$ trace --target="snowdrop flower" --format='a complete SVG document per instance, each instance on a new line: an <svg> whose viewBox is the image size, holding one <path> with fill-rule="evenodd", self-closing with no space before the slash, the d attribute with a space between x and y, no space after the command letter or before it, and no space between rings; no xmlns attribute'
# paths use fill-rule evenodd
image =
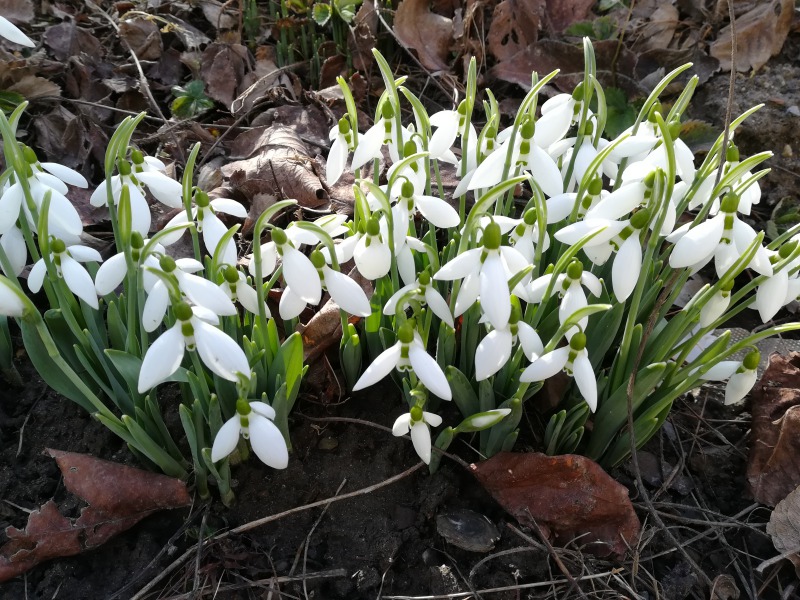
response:
<svg viewBox="0 0 800 600"><path fill-rule="evenodd" d="M192 207L190 212L198 232L202 234L204 243L209 254L213 255L220 241L229 230L216 213L222 213L243 219L247 217L247 211L241 203L233 200L221 198L210 200L207 194L201 190L197 190L194 195ZM230 264L236 261L236 243L231 239L223 251L223 262ZM165 229L170 227L188 222L187 212L182 210L166 224ZM185 233L186 227L163 237L163 243L169 245L178 240Z"/></svg>
<svg viewBox="0 0 800 600"><path fill-rule="evenodd" d="M495 329L505 329L508 323L511 311L509 279L528 264L520 252L511 247L501 246L501 229L497 223L493 222L485 227L482 240L483 247L468 250L446 264L433 276L435 280L452 280L466 278L462 285L457 301L462 300L462 293L469 304L462 302L460 308L467 309L480 297L482 311ZM456 309L456 316L461 313Z"/></svg>
<svg viewBox="0 0 800 600"><path fill-rule="evenodd" d="M403 311L410 302L418 302L428 306L434 314L451 328L455 327L453 318L447 303L438 291L431 283L431 279L428 271L423 271L415 282L402 287L386 301L383 310L384 315L392 315L396 314L400 300L404 299L403 306L399 308Z"/></svg>
<svg viewBox="0 0 800 600"><path fill-rule="evenodd" d="M730 304L731 294L734 281L731 279L727 284L713 294L704 305L701 309L699 323L700 327L704 328L709 326L724 314ZM691 303L684 308L689 308Z"/></svg>
<svg viewBox="0 0 800 600"><path fill-rule="evenodd" d="M0 276L0 315L17 318L23 318L31 309L31 303L11 281L5 277Z"/></svg>
<svg viewBox="0 0 800 600"><path fill-rule="evenodd" d="M121 159L118 163L119 174L111 177L111 201L118 205L123 187L127 187L129 193L132 223L132 230L146 236L150 229L151 223L151 215L149 206L144 194L144 183L156 199L171 208L179 208L183 207L182 198L182 188L180 183L164 175L151 172L133 173L130 163ZM109 199L106 183L102 182L90 197L90 204L97 207L109 205Z"/></svg>
<svg viewBox="0 0 800 600"><path fill-rule="evenodd" d="M396 131L395 109L390 102L386 100L381 108L381 116L367 132L359 136L357 145L354 152L351 167L353 172L374 158L381 158L381 149L384 144L388 146L391 159L393 163L399 162L399 153L398 148L402 146L403 141L401 132Z"/></svg>
<svg viewBox="0 0 800 600"><path fill-rule="evenodd" d="M800 264L800 258L795 258L757 287L755 307L758 311L763 323L765 323L773 318L779 309L795 299L800 293L800 280L797 273L790 275ZM783 245L778 252L771 253L771 259L775 261L788 258L795 250L798 242L794 240Z"/></svg>
<svg viewBox="0 0 800 600"><path fill-rule="evenodd" d="M728 379L725 392L724 405L737 404L742 401L754 386L757 379L757 369L760 362L760 352L756 348L746 355L742 361L721 361L700 377L705 380L721 380Z"/></svg>
<svg viewBox="0 0 800 600"><path fill-rule="evenodd" d="M737 213L739 198L733 194L728 194L722 202L719 214L695 227L690 229L686 226L677 230L667 239L671 241L678 237L670 255L669 263L672 268L690 267L696 272L714 257L717 275L721 278L756 236L754 229L739 219ZM773 270L766 249L760 245L753 259L748 266L762 275L772 276Z"/></svg>
<svg viewBox="0 0 800 600"><path fill-rule="evenodd" d="M414 330L411 324L407 322L400 329L398 333L398 341L391 347L382 352L364 372L353 388L353 391L358 391L379 382L395 368L401 372L412 371L428 390L444 400L451 400L452 394L446 378L440 366L427 352L420 336Z"/></svg>
<svg viewBox="0 0 800 600"><path fill-rule="evenodd" d="M328 266L322 253L314 250L311 255L310 259L322 284L322 288L328 292L335 303L343 310L353 315L364 317L371 316L371 306L365 293L355 280L343 273Z"/></svg>
<svg viewBox="0 0 800 600"><path fill-rule="evenodd" d="M176 260L169 256L163 254L158 261L158 269L168 277L173 277L181 294L194 304L203 308L215 315L228 316L237 314L236 308L222 289L213 282L193 274L203 269L203 265L193 258L183 258ZM150 272L148 267L144 273L144 284L148 295L142 310L142 321L144 329L149 332L154 331L161 323L171 300L168 286L162 278Z"/></svg>
<svg viewBox="0 0 800 600"><path fill-rule="evenodd" d="M329 138L332 142L328 156L326 166L326 181L329 187L334 185L339 179L344 171L346 164L349 152L354 146L354 142L350 123L348 118L342 117L338 122L330 131Z"/></svg>
<svg viewBox="0 0 800 600"><path fill-rule="evenodd" d="M35 47L35 43L29 38L17 27L7 19L4 17L0 16L0 36L16 44L28 47Z"/></svg>
<svg viewBox="0 0 800 600"><path fill-rule="evenodd" d="M456 227L460 224L460 219L457 211L448 203L439 197L415 193L413 184L407 178L400 187L401 191L398 201L401 210L400 214L405 216L406 220L418 211L431 223L435 226L444 229Z"/></svg>
<svg viewBox="0 0 800 600"><path fill-rule="evenodd" d="M475 376L478 381L484 380L498 372L507 362L511 356L514 344L518 339L521 344L525 355L532 361L542 354L544 348L540 337L530 325L522 321L519 307L515 305L512 309L511 317L506 328L502 329L493 329L480 341L475 354Z"/></svg>
<svg viewBox="0 0 800 600"><path fill-rule="evenodd" d="M409 412L404 414L397 418L393 426L392 431L393 435L397 437L410 433L414 448L420 458L425 464L429 464L431 459L431 437L429 427L438 427L442 422L442 418L435 414L424 411L418 406L414 406Z"/></svg>
<svg viewBox="0 0 800 600"><path fill-rule="evenodd" d="M285 469L288 465L289 458L286 443L279 429L273 422L276 416L274 409L266 403L257 401L249 402L239 399L237 403L237 412L232 418L225 422L218 432L212 445L211 458L213 462L218 462L233 452L238 443L240 434L244 439L249 440L252 448L257 457L265 464L276 469Z"/></svg>
<svg viewBox="0 0 800 600"><path fill-rule="evenodd" d="M19 276L24 269L27 263L27 248L22 231L17 226L13 226L4 232L0 233L0 246L7 256L12 272L13 273L5 273L5 267L0 264L0 269L7 276Z"/></svg>
<svg viewBox="0 0 800 600"><path fill-rule="evenodd" d="M125 253L119 252L104 262L97 271L95 279L95 285L98 295L104 296L113 292L123 281L128 271ZM163 245L156 243L151 253L146 256L141 255L143 250L148 241L137 232L132 232L130 241L132 261L138 268L144 266L156 269L159 267L159 261L156 255L164 254L165 250ZM156 280L152 279L150 283L155 284Z"/></svg>
<svg viewBox="0 0 800 600"><path fill-rule="evenodd" d="M381 232L381 224L373 215L367 223L365 234L359 236L353 249L352 257L358 270L366 279L375 280L386 275L391 268L392 253L386 241L387 237Z"/></svg>
<svg viewBox="0 0 800 600"><path fill-rule="evenodd" d="M431 126L436 128L429 140L427 146L430 158L436 159L455 164L457 160L450 149L459 135L463 136L467 127L473 128L471 123L467 123L466 116L466 102L462 101L459 105L457 110L443 110L429 116L429 122ZM470 139L473 143L477 136L474 129L472 129Z"/></svg>
<svg viewBox="0 0 800 600"><path fill-rule="evenodd" d="M70 290L77 296L93 308L98 309L99 305L97 296L91 276L81 263L90 261L97 262L102 262L102 258L97 250L81 245L67 245L62 239L52 238L50 242L50 258L55 266L58 276L64 280ZM47 273L47 268L44 259L40 258L31 269L28 279L28 285L30 290L36 294L41 288Z"/></svg>
<svg viewBox="0 0 800 600"><path fill-rule="evenodd" d="M351 230L343 224L347 221L347 215L334 213L316 219L313 224L318 226L326 232L332 239L347 233ZM298 248L302 245L316 245L322 243L322 239L313 231L296 226L295 222L292 222L284 231L294 246Z"/></svg>
<svg viewBox="0 0 800 600"><path fill-rule="evenodd" d="M510 151L512 167L516 165L529 172L544 194L549 197L560 194L564 191L561 173L552 157L534 141L536 127L533 120L529 117L523 121L515 140L515 144L511 148L510 141L505 143L478 166L467 187L468 190L491 187L497 184L501 181L505 163Z"/></svg>
<svg viewBox="0 0 800 600"><path fill-rule="evenodd" d="M276 227L271 231L272 241L262 245L260 249L262 261L262 276L266 277L273 272L276 266L278 256L281 256L283 265L283 277L286 283L298 299L302 299L306 303L314 305L319 303L322 293L321 281L314 266L308 257L295 248L285 231ZM251 274L255 275L255 260L251 260L250 267Z"/></svg>
<svg viewBox="0 0 800 600"><path fill-rule="evenodd" d="M169 207L176 208L183 206L183 194L182 183L165 174L166 165L154 157L146 157L138 150L132 150L131 155L131 166L133 174L140 183L145 185L155 199Z"/></svg>
<svg viewBox="0 0 800 600"><path fill-rule="evenodd" d="M239 271L236 267L230 264L226 264L221 269L224 279L220 287L225 294L233 301L238 301L248 312L259 315L258 296L257 291L247 283L245 275ZM270 312L265 301L263 305L264 311L268 318L271 316Z"/></svg>
<svg viewBox="0 0 800 600"><path fill-rule="evenodd" d="M559 321L562 325L578 310L589 305L583 287L586 287L596 298L602 294L602 282L593 274L584 270L580 261L574 259L568 266L565 273L559 275L553 288L562 298L559 307ZM552 274L546 274L533 281L530 285L528 297L529 301L536 303L541 302L553 276ZM582 331L588 324L588 317L584 317L577 325ZM576 326L567 331L567 337L571 338L577 331Z"/></svg>
<svg viewBox="0 0 800 600"><path fill-rule="evenodd" d="M535 247L539 241L539 230L537 222L537 215L535 207L527 210L521 219L511 232L509 236L514 248L519 251L526 260L532 264L535 258ZM544 240L542 251L546 251L550 245L550 236L545 232Z"/></svg>
<svg viewBox="0 0 800 600"><path fill-rule="evenodd" d="M173 375L179 368L186 350L197 351L202 362L214 373L224 379L235 382L239 381L240 377L250 378L250 369L246 355L239 344L215 326L218 322L217 315L200 306L190 307L186 302L180 302L174 308L176 323L158 338L149 348L143 359L137 386L139 393L144 393Z"/></svg>
<svg viewBox="0 0 800 600"><path fill-rule="evenodd" d="M521 382L532 382L543 381L553 376L562 370L574 378L580 392L592 412L596 412L597 404L597 388L596 377L591 365L586 348L586 337L584 333L580 332L573 335L568 346L561 347L534 360L523 372L520 377Z"/></svg>

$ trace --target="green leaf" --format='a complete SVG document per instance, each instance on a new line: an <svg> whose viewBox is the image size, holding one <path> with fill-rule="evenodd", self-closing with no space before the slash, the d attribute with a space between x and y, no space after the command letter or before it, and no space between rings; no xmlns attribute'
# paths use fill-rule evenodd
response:
<svg viewBox="0 0 800 600"><path fill-rule="evenodd" d="M480 412L480 408L478 398L470 382L464 374L452 364L445 368L445 374L452 391L453 400L459 409L463 417L468 417L476 413Z"/></svg>
<svg viewBox="0 0 800 600"><path fill-rule="evenodd" d="M448 427L441 431L436 440L434 446L444 451L447 450L455 437L457 433L452 427ZM429 472L432 474L437 471L443 455L437 452L432 452L431 456L431 460L429 464Z"/></svg>
<svg viewBox="0 0 800 600"><path fill-rule="evenodd" d="M312 8L312 17L318 26L324 26L328 23L332 16L332 10L330 5L322 3L315 3Z"/></svg>

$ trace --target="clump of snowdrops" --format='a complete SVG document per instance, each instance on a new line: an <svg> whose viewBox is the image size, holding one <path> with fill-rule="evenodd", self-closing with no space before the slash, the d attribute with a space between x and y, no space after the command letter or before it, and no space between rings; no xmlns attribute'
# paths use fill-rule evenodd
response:
<svg viewBox="0 0 800 600"><path fill-rule="evenodd" d="M726 332L709 340L709 334L745 308L756 308L765 322L799 293L800 250L793 230L764 246L764 238L741 219L759 199L760 166L769 152L741 160L734 145L719 139L700 166L678 135L681 117L698 82L693 78L667 113L657 97L687 66L668 74L646 101L633 127L612 141L603 137L606 115L603 91L596 79L591 45L586 44L586 73L573 94L559 94L538 106L540 91L557 73L536 77L511 126L501 129L497 102L487 89L481 132L472 125L476 104L475 66L469 70L466 96L453 109L430 115L376 52L387 89L379 100L374 127L359 134L355 104L346 83L340 81L349 110L332 129L326 179L332 185L348 167L356 174L354 218L336 214L279 229L272 220L295 201L279 201L257 218L253 239L262 241L243 270L237 246L238 225L228 228L219 215L243 219L247 210L232 199L212 198L191 183L199 145L193 149L180 182L169 177L161 160L146 156L130 142L140 117L123 121L110 141L105 160L105 181L92 193L91 204L108 207L117 252L106 259L82 242L82 219L66 196L69 186L88 187L82 175L55 163L43 163L14 136L24 105L0 122L6 170L0 177L0 313L17 319L27 352L43 379L123 438L134 453L170 475L194 478L201 496L214 484L225 502L232 500L230 463L253 453L268 466L286 468L289 456L288 418L304 374L302 338L293 331L301 312L328 296L341 308L340 366L353 392L392 376L409 407L394 423L394 435L409 434L421 459L435 468L440 457L431 447L447 448L458 434L474 435L484 457L514 446L524 405L551 377L564 373L570 385L541 433L547 453L581 452L610 466L626 458L632 446L626 420L630 402L636 446L645 443L663 423L675 398L708 379L727 379L726 402L739 402L755 382L758 340L799 326L771 327L734 344ZM713 260L717 277L675 315L670 308L689 276ZM191 456L166 424L169 383L180 391L179 414ZM147 197L180 211L161 231L153 233ZM452 163L461 177L452 206L445 197L439 169ZM463 419L430 436L442 423L441 402L453 400ZM362 277L374 283L371 298L340 267L351 260ZM3 318L0 354L4 369L12 370L9 327ZM265 301L270 290L280 285L279 328ZM182 236L191 236L192 256L176 257L169 250ZM27 295L42 289L50 308L41 315ZM405 126L400 117L410 106L414 123ZM391 159L387 174L379 176L385 151ZM26 285L18 277L32 263ZM751 110L731 124L734 132ZM743 350L744 360L729 360Z"/></svg>

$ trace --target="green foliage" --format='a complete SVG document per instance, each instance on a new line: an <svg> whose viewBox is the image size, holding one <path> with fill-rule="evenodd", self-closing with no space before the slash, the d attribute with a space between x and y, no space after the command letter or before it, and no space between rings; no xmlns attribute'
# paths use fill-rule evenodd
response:
<svg viewBox="0 0 800 600"><path fill-rule="evenodd" d="M204 92L204 83L200 80L194 80L183 86L176 86L172 88L172 93L175 97L170 107L173 116L183 119L187 119L195 117L207 110L213 108L214 102Z"/></svg>

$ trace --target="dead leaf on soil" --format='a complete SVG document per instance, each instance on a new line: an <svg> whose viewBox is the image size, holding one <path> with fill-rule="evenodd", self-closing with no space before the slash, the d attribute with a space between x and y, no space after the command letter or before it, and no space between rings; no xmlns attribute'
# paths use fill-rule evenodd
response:
<svg viewBox="0 0 800 600"><path fill-rule="evenodd" d="M89 30L78 27L74 21L66 21L50 27L45 30L43 38L44 44L58 61L65 61L71 57L85 54L91 57L97 57L105 54L104 49L98 40Z"/></svg>
<svg viewBox="0 0 800 600"><path fill-rule="evenodd" d="M748 485L756 501L774 507L800 484L800 386L800 353L792 353L787 357L774 354L770 357L769 364L753 394L751 441L751 448L747 470Z"/></svg>
<svg viewBox="0 0 800 600"><path fill-rule="evenodd" d="M736 19L735 27L736 33L736 67L739 72L759 69L773 56L777 55L782 48L792 24L794 12L794 0L774 0L768 3L759 3L744 15ZM731 67L731 40L730 25L720 31L720 35L710 46L709 53L719 60L722 70L729 71Z"/></svg>
<svg viewBox="0 0 800 600"><path fill-rule="evenodd" d="M552 535L557 542L563 544L579 537L579 544L598 556L624 555L629 548L636 545L641 526L628 496L628 490L602 470L598 465L586 457L575 455L549 456L539 453L516 453L504 452L471 467L474 474L500 505L523 525L530 526L538 525L546 535Z"/></svg>
<svg viewBox="0 0 800 600"><path fill-rule="evenodd" d="M61 95L61 88L55 83L45 78L29 74L19 79L16 83L6 88L6 91L18 93L28 100L32 100L37 98L53 96L57 97Z"/></svg>
<svg viewBox="0 0 800 600"><path fill-rule="evenodd" d="M243 158L223 166L222 172L233 189L244 194L251 202L249 216L243 228L243 234L248 235L252 230L254 221L263 210L278 198L296 199L301 207L318 208L328 203L328 195L313 167L312 157L305 144L293 129L278 125L259 127L243 132L234 141L231 148L231 156Z"/></svg>
<svg viewBox="0 0 800 600"><path fill-rule="evenodd" d="M794 552L787 557L794 565L796 573L800 578L800 487L797 487L776 505L765 530L772 538L774 546L779 553Z"/></svg>
<svg viewBox="0 0 800 600"><path fill-rule="evenodd" d="M503 0L495 6L487 38L487 44L490 51L498 61L509 59L529 45L537 41L541 22L541 16L545 6L545 0Z"/></svg>
<svg viewBox="0 0 800 600"><path fill-rule="evenodd" d="M583 20L588 18L595 3L595 0L547 0L546 13L549 26L553 32L561 32L574 22Z"/></svg>
<svg viewBox="0 0 800 600"><path fill-rule="evenodd" d="M63 106L57 106L51 112L36 119L33 123L37 133L38 145L43 149L48 159L55 160L67 167L82 169L90 151L86 129L80 117L72 113Z"/></svg>
<svg viewBox="0 0 800 600"><path fill-rule="evenodd" d="M230 3L223 3L216 0L202 0L200 4L203 13L207 21L217 30L226 30L235 28L238 22L234 15L225 10L230 7Z"/></svg>
<svg viewBox="0 0 800 600"><path fill-rule="evenodd" d="M450 71L449 54L454 37L452 19L430 12L428 0L402 0L395 14L394 31L398 39L405 47L416 50L421 64L426 68L432 71Z"/></svg>
<svg viewBox="0 0 800 600"><path fill-rule="evenodd" d="M711 600L738 600L740 596L740 590L736 584L736 580L731 576L727 574L720 574L714 578L711 590Z"/></svg>
<svg viewBox="0 0 800 600"><path fill-rule="evenodd" d="M210 45L204 50L200 63L200 75L206 86L206 92L209 97L222 103L225 107L230 109L234 100L238 96L245 74L248 69L249 58L247 48L239 44L225 44L215 43Z"/></svg>
<svg viewBox="0 0 800 600"><path fill-rule="evenodd" d="M643 51L654 49L664 49L668 47L675 33L679 20L679 13L678 8L669 3L663 3L652 13L647 23L637 32L639 36L639 42L635 45L635 49Z"/></svg>
<svg viewBox="0 0 800 600"><path fill-rule="evenodd" d="M134 19L127 19L121 22L119 26L119 35L136 55L139 60L157 60L161 55L163 47L161 32L159 28L153 21L143 18L138 18Z"/></svg>
<svg viewBox="0 0 800 600"><path fill-rule="evenodd" d="M348 37L348 48L352 57L353 66L357 71L368 72L375 60L371 49L375 47L378 28L378 15L372 0L365 0L355 15L352 35Z"/></svg>
<svg viewBox="0 0 800 600"><path fill-rule="evenodd" d="M6 531L9 541L0 548L0 581L6 581L25 572L43 561L58 557L71 556L99 546L156 511L187 506L192 502L184 483L179 480L80 454L48 449L48 453L56 460L62 473L67 490L83 499L89 504L77 519L69 519L59 513L57 506L51 499L38 510L31 513L25 530L8 527Z"/></svg>
<svg viewBox="0 0 800 600"><path fill-rule="evenodd" d="M26 24L31 22L34 18L35 14L32 0L3 0L0 3L0 14L10 21L16 24Z"/></svg>

